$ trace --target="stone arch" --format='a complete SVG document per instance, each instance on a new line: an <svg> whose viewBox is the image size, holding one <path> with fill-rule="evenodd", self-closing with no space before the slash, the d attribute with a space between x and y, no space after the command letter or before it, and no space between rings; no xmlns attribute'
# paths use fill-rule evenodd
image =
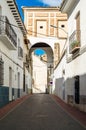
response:
<svg viewBox="0 0 86 130"><path fill-rule="evenodd" d="M31 56L31 54L35 49L39 48L43 49L46 53L47 55L48 61L47 61L49 65L52 64L53 64L53 56L54 58L53 50L50 45L46 44L48 43L41 42L37 42L39 43L35 43L35 44L31 46L29 53L29 56Z"/></svg>
<svg viewBox="0 0 86 130"><path fill-rule="evenodd" d="M52 90L51 90L51 88L50 88L50 82L52 82L52 76L51 75L53 74L53 67L54 66L53 63L54 63L54 53L53 53L53 50L52 47L48 43L45 43L45 42L37 42L37 43L35 43L30 47L29 56L30 56L30 59L31 59L32 53L35 49L39 49L40 48L40 49L43 49L46 52L46 55L47 55L47 63L46 64L47 64L47 85L46 86L48 86L46 87L46 91L48 93L48 92L51 93ZM32 76L33 77L33 75ZM31 60L32 61L32 60ZM32 70L32 69L31 70ZM34 79L33 80L34 80Z"/></svg>

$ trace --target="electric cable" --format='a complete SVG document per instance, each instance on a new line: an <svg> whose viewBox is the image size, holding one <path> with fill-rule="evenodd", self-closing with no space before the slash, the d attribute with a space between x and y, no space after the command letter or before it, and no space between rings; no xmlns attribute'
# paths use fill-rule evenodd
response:
<svg viewBox="0 0 86 130"><path fill-rule="evenodd" d="M44 34L35 32L30 30L26 30L26 31L28 35L30 31L31 32L37 34L39 34L43 36L50 37L49 35ZM0 19L0 21L12 26L17 27L15 28L20 28L20 27L10 23L6 21L4 21ZM53 35L53 37L54 37L54 36ZM29 31L29 32L28 32L28 31Z"/></svg>

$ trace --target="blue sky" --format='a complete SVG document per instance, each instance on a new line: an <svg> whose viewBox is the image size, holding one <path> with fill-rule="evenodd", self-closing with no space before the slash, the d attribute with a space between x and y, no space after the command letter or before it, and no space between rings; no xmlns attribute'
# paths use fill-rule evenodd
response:
<svg viewBox="0 0 86 130"><path fill-rule="evenodd" d="M43 6L41 7L50 6L59 6L62 0L15 0L18 6L20 14L21 14L23 20L23 13L21 7L24 6Z"/></svg>
<svg viewBox="0 0 86 130"><path fill-rule="evenodd" d="M24 19L23 13L21 7L24 6L33 6L31 7L35 6L39 6L43 7L48 6L59 6L62 0L15 0L17 4L20 14L22 18L23 21ZM36 51L35 49L35 54L38 55L42 55L46 52L44 50L38 49Z"/></svg>
<svg viewBox="0 0 86 130"><path fill-rule="evenodd" d="M34 52L35 54L39 56L40 55L46 54L45 53L45 51L41 49L36 49Z"/></svg>

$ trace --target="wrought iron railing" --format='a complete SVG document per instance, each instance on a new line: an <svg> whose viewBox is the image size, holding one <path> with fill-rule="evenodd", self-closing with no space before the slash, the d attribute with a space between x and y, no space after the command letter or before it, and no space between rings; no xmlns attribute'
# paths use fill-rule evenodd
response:
<svg viewBox="0 0 86 130"><path fill-rule="evenodd" d="M0 16L0 35L7 35L7 36L11 41L14 46L17 47L17 36L12 26L9 22L9 21L6 16Z"/></svg>
<svg viewBox="0 0 86 130"><path fill-rule="evenodd" d="M23 49L20 47L18 47L18 57L24 58L23 57Z"/></svg>
<svg viewBox="0 0 86 130"><path fill-rule="evenodd" d="M69 51L70 53L74 52L74 51L79 49L80 47L80 30L75 30L69 38Z"/></svg>

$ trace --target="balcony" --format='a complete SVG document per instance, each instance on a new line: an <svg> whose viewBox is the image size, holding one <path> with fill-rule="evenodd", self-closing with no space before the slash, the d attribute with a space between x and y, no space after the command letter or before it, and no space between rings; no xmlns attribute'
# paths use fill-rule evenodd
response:
<svg viewBox="0 0 86 130"><path fill-rule="evenodd" d="M19 58L23 58L23 49L20 47L18 47L18 56Z"/></svg>
<svg viewBox="0 0 86 130"><path fill-rule="evenodd" d="M6 44L4 45L8 47L7 48L11 50L15 50L17 46L17 36L13 28L12 27L12 26L9 22L6 16L0 16L0 40L4 43L2 44Z"/></svg>
<svg viewBox="0 0 86 130"><path fill-rule="evenodd" d="M77 50L78 52L80 48L80 30L76 30L76 32L75 30L69 38L69 50L70 54L74 54Z"/></svg>

